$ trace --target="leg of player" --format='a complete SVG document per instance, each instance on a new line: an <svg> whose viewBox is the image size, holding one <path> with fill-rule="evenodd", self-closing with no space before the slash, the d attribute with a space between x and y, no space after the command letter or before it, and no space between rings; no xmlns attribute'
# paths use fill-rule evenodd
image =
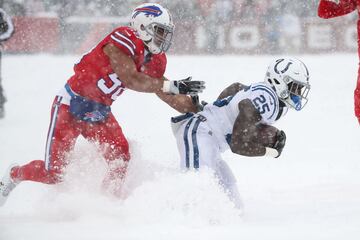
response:
<svg viewBox="0 0 360 240"><path fill-rule="evenodd" d="M128 142L124 135L120 126L113 115L114 114L110 114L105 122L101 123L93 124L89 125L83 133L84 137L92 141L98 142L100 145L100 150L108 164L109 170L103 182L103 190L116 196L120 196L121 194L122 184L126 174L128 163L130 159L129 146Z"/></svg>
<svg viewBox="0 0 360 240"><path fill-rule="evenodd" d="M172 123L172 128L176 138L181 161L180 163L182 169L199 169L200 165L204 164L201 162L203 155L199 152L204 150L204 154L209 153L211 157L211 152L212 148L205 150L205 146L213 146L208 143L209 139L200 133L206 132L201 124L201 120L196 117L190 117L181 121ZM181 120L181 117L177 118ZM210 161L212 159L207 159Z"/></svg>
<svg viewBox="0 0 360 240"><path fill-rule="evenodd" d="M178 149L180 154L181 166L182 169L202 169L206 168L211 169L219 180L220 185L224 188L224 190L237 209L242 209L242 202L236 184L236 180L227 164L221 159L221 157L217 141L211 133L211 129L207 126L206 122L202 122L200 118L193 117L184 122L174 123L172 125L173 131L177 140Z"/></svg>
<svg viewBox="0 0 360 240"><path fill-rule="evenodd" d="M22 181L30 181L39 182L47 184L56 184L62 180L62 174L66 165L65 155L74 147L76 137L81 133L73 127L75 121L68 111L68 106L59 104L61 100L57 97L53 104L50 125L47 139L45 161L41 160L35 160L23 166L14 166L9 168L0 184L0 205L4 204L6 199L15 186Z"/></svg>
<svg viewBox="0 0 360 240"><path fill-rule="evenodd" d="M199 168L204 168L206 167L213 170L215 175L224 191L237 209L242 210L243 206L237 186L237 182L231 170L226 162L222 160L220 151L218 150L217 141L214 137L209 134L210 130L208 128L201 126L198 131L198 133L195 138L191 139L196 139L198 148Z"/></svg>
<svg viewBox="0 0 360 240"><path fill-rule="evenodd" d="M220 183L224 188L230 199L234 204L237 209L242 210L243 210L243 205L237 186L237 181L227 163L221 159L220 158L217 165L216 174L219 179Z"/></svg>

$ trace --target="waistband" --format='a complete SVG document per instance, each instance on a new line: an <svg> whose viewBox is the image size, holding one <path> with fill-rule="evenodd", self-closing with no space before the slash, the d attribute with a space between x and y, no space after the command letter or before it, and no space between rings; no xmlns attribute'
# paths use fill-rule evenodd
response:
<svg viewBox="0 0 360 240"><path fill-rule="evenodd" d="M187 113L174 117L171 118L171 122L173 123L177 123L183 121L192 117L198 118L199 119L203 122L207 120L206 117L205 117L202 115L201 114L188 112L189 113Z"/></svg>
<svg viewBox="0 0 360 240"><path fill-rule="evenodd" d="M65 89L70 96L73 97L77 96L77 95L71 88L67 82L65 85Z"/></svg>
<svg viewBox="0 0 360 240"><path fill-rule="evenodd" d="M66 84L65 87L61 88L59 92L57 93L57 97L58 96L62 97L60 102L59 103L67 105L70 105L71 96L69 92L66 88Z"/></svg>

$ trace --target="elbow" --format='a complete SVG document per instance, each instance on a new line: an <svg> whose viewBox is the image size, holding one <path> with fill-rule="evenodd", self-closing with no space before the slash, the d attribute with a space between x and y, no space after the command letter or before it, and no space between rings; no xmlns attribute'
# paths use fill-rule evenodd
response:
<svg viewBox="0 0 360 240"><path fill-rule="evenodd" d="M135 72L131 71L124 72L120 71L116 73L120 80L128 89L132 89L136 88L136 81L137 83L138 76Z"/></svg>

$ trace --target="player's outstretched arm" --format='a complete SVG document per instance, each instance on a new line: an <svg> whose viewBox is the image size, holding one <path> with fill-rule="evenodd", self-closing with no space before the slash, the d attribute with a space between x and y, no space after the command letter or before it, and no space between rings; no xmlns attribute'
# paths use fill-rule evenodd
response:
<svg viewBox="0 0 360 240"><path fill-rule="evenodd" d="M162 92L157 92L159 93L156 93L158 97L170 106L179 112L183 113L190 112L197 112L198 110L197 106L195 105L194 104L190 97L186 95L172 95L166 94Z"/></svg>
<svg viewBox="0 0 360 240"><path fill-rule="evenodd" d="M192 81L191 78L175 81L171 81L164 78L153 78L141 72L137 72L136 66L132 58L124 53L111 42L104 47L103 51L109 58L111 66L117 75L125 85L128 88L137 91L141 92L154 93L159 93L164 92L170 94L196 94L202 92L205 86L203 81Z"/></svg>
<svg viewBox="0 0 360 240"><path fill-rule="evenodd" d="M118 48L114 45L110 43L105 46L103 50L105 54L109 57L111 65L114 71L124 84L128 88L136 91L143 92L154 93L161 92L163 87L164 81L163 79L153 78L143 73L137 71L136 66L132 58L124 53Z"/></svg>
<svg viewBox="0 0 360 240"><path fill-rule="evenodd" d="M349 13L355 10L357 6L357 0L320 0L318 8L318 16L325 19L330 18L341 16Z"/></svg>

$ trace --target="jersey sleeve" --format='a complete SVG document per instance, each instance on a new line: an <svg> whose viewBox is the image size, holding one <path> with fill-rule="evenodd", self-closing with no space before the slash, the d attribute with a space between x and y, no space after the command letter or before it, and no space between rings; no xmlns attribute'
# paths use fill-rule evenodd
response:
<svg viewBox="0 0 360 240"><path fill-rule="evenodd" d="M166 55L163 53L161 54L159 54L153 55L152 60L144 64L145 70L144 68L144 73L152 77L157 78L161 78L164 74L166 69L167 61Z"/></svg>
<svg viewBox="0 0 360 240"><path fill-rule="evenodd" d="M331 18L341 16L349 13L355 10L357 6L357 0L341 0L334 2L336 1L330 0L320 0L318 8L318 16L322 18Z"/></svg>
<svg viewBox="0 0 360 240"><path fill-rule="evenodd" d="M130 30L126 28L118 28L110 34L110 37L109 42L113 43L116 46L126 54L132 57L134 57L139 47L138 45L139 40L133 31Z"/></svg>
<svg viewBox="0 0 360 240"><path fill-rule="evenodd" d="M250 97L249 97L255 107L259 112L262 118L261 122L265 124L270 124L274 123L277 119L279 111L279 100L275 92L268 86L264 84L253 84L250 88Z"/></svg>

